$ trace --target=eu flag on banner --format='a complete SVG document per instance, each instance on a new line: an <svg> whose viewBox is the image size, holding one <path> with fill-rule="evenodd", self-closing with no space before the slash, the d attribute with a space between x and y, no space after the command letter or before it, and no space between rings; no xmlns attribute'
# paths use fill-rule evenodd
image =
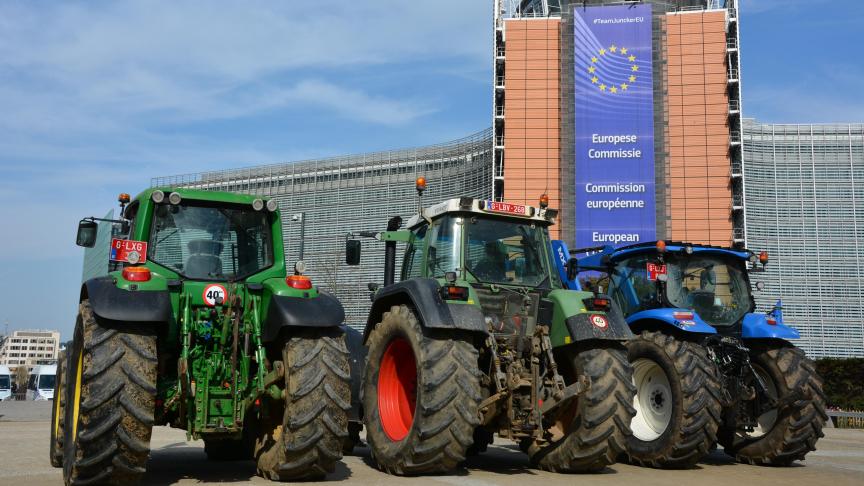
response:
<svg viewBox="0 0 864 486"><path fill-rule="evenodd" d="M576 207L575 211L576 245L582 247L607 244L620 245L656 239L654 150L651 4L638 4L603 7L574 6L575 180Z"/></svg>

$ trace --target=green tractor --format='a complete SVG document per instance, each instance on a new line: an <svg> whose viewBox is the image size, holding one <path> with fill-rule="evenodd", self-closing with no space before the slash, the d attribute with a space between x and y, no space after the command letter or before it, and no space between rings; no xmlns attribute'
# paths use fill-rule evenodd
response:
<svg viewBox="0 0 864 486"><path fill-rule="evenodd" d="M110 272L83 283L73 341L59 374L51 433L50 456L53 466L62 467L66 484L127 484L141 479L145 472L153 425L166 425L187 430L188 439L203 439L210 460L256 460L258 474L274 480L321 478L333 471L348 437L348 416L351 398L349 359L343 327L344 311L338 300L314 286L299 260L290 274L286 271L279 210L275 200L218 192L160 188L146 190L130 202L129 195L121 195L121 218L111 221L115 234L109 250ZM94 247L99 218L86 218L79 223L77 245Z"/></svg>
<svg viewBox="0 0 864 486"><path fill-rule="evenodd" d="M346 264L360 263L360 237L373 237L385 243L384 286L370 285L373 301L364 335L368 353L361 391L364 425L374 461L382 471L399 475L445 473L457 467L469 453L482 452L496 435L517 442L536 467L557 472L599 471L615 461L625 449L633 408L634 389L624 343L631 335L621 315L610 314L610 300L592 293L565 290L552 264L548 231L558 212L542 205L538 208L462 197L435 204L409 219L405 230L400 217L391 218L384 232L349 233L346 248ZM407 244L399 283L395 283L396 242ZM425 181L418 179L418 194L425 188Z"/></svg>

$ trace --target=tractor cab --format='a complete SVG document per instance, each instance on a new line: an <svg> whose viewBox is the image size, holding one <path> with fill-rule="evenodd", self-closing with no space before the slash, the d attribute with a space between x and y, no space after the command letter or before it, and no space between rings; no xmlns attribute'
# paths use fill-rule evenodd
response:
<svg viewBox="0 0 864 486"><path fill-rule="evenodd" d="M408 221L408 240L401 276L402 280L418 277L437 279L446 291L448 300L479 303L494 332L509 333L520 331L523 325L530 336L536 321L536 314L541 298L552 289L560 287L557 274L553 273L549 251L548 226L552 224L557 211L549 209L468 198L457 198L436 204Z"/></svg>
<svg viewBox="0 0 864 486"><path fill-rule="evenodd" d="M797 332L782 325L782 315L779 305L767 315L754 313L756 308L748 272L761 271L768 262L767 252L756 255L753 251L685 243L668 243L659 241L616 248L607 247L577 260L583 281L591 285L607 286L609 295L631 321L646 318L662 312L672 312L672 316L682 330L748 337L768 337L765 330L758 328L759 324L775 326L775 331L783 330L782 335L772 337L797 338ZM596 279L597 271L603 272L603 277Z"/></svg>

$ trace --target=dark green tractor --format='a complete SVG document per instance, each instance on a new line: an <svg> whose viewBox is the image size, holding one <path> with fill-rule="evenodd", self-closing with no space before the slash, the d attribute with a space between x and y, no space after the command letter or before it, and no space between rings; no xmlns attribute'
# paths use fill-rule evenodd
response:
<svg viewBox="0 0 864 486"><path fill-rule="evenodd" d="M350 401L350 369L343 327L344 311L337 299L313 286L300 261L287 273L277 201L226 193L163 188L146 190L130 202L129 195L121 195L121 218L111 222L115 232L109 251L110 273L87 281L82 286L74 339L62 368L52 424L51 459L54 465L63 467L66 484L126 484L140 479L145 471L153 425L167 425L187 430L188 439L204 439L206 455L213 460L255 459L260 475L276 480L319 478L334 470L347 438ZM88 217L79 224L78 245L92 247L96 239L97 219Z"/></svg>
<svg viewBox="0 0 864 486"><path fill-rule="evenodd" d="M360 262L360 241L353 237L373 237L385 242L384 286L369 285L375 293L364 336L369 351L360 395L372 457L379 468L394 475L444 473L457 467L469 453L482 452L496 435L517 442L537 467L551 471L570 472L597 471L612 463L624 451L631 418L634 391L624 341L632 336L621 315L609 314L610 300L587 292L565 291L552 263L547 229L554 221L556 210L458 197L430 207L410 219L403 230L400 217L391 218L386 231L353 233L347 243L346 264ZM406 244L400 282L395 282L396 242Z"/></svg>

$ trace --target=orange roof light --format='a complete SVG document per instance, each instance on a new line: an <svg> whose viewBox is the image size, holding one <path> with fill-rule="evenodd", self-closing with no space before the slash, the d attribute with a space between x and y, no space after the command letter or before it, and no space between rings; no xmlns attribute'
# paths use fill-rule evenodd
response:
<svg viewBox="0 0 864 486"><path fill-rule="evenodd" d="M766 265L767 264L769 259L768 254L768 252L764 250L760 252L759 257L759 261L762 265Z"/></svg>
<svg viewBox="0 0 864 486"><path fill-rule="evenodd" d="M539 203L540 207L543 209L547 208L549 204L549 198L548 194L545 193L540 196Z"/></svg>
<svg viewBox="0 0 864 486"><path fill-rule="evenodd" d="M151 273L148 267L141 266L128 266L123 268L122 273L122 277L126 280L132 282L145 282L151 280Z"/></svg>
<svg viewBox="0 0 864 486"><path fill-rule="evenodd" d="M658 252L662 253L666 252L666 245L665 241L659 239L656 243L656 247Z"/></svg>
<svg viewBox="0 0 864 486"><path fill-rule="evenodd" d="M122 204L127 204L130 202L131 198L129 194L125 193L121 193L118 197L118 202Z"/></svg>
<svg viewBox="0 0 864 486"><path fill-rule="evenodd" d="M426 185L427 186L425 177L420 177L416 178L415 186L418 192L422 192L426 189Z"/></svg>

